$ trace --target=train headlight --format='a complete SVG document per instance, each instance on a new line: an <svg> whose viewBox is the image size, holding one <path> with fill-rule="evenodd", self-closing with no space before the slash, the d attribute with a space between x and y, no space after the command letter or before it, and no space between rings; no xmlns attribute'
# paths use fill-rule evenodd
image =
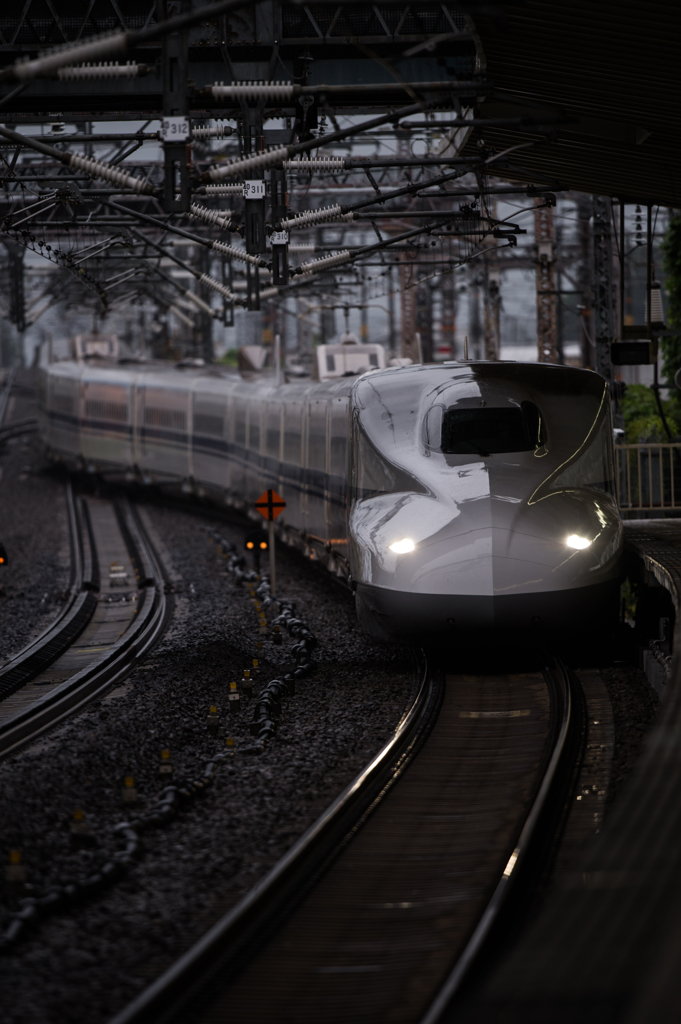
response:
<svg viewBox="0 0 681 1024"><path fill-rule="evenodd" d="M389 545L389 550L398 554L404 554L409 553L415 550L415 544L410 538L404 538Z"/></svg>
<svg viewBox="0 0 681 1024"><path fill-rule="evenodd" d="M592 541L575 533L567 538L566 543L568 546L576 550L582 550L591 545Z"/></svg>

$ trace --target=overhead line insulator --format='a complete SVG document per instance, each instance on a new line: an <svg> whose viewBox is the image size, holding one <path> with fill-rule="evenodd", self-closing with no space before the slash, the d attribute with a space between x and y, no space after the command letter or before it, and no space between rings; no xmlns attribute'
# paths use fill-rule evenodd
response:
<svg viewBox="0 0 681 1024"><path fill-rule="evenodd" d="M216 139L225 138L234 134L235 130L232 126L220 124L213 127L194 127L191 131L192 139L196 140L217 138Z"/></svg>
<svg viewBox="0 0 681 1024"><path fill-rule="evenodd" d="M118 168L94 159L77 154L71 153L67 154L69 166L77 170L81 170L93 177L102 179L116 185L127 188L141 194L152 194L156 191L151 184L142 179L126 173Z"/></svg>
<svg viewBox="0 0 681 1024"><path fill-rule="evenodd" d="M148 73L147 65L131 62L124 64L117 62L98 62L75 65L68 65L57 70L57 79L62 80L75 80L79 81L97 79L124 79L142 76Z"/></svg>
<svg viewBox="0 0 681 1024"><path fill-rule="evenodd" d="M239 182L233 184L205 185L202 190L207 195L214 196L238 195L243 196L243 182Z"/></svg>
<svg viewBox="0 0 681 1024"><path fill-rule="evenodd" d="M332 221L352 221L354 217L353 212L344 212L340 204L333 204L332 206L324 207L320 209L302 212L285 219L281 223L283 229L287 230L291 228L303 228L322 223Z"/></svg>
<svg viewBox="0 0 681 1024"><path fill-rule="evenodd" d="M288 173L335 173L343 171L346 166L346 158L341 156L331 156L329 157L301 158L296 158L284 161L282 166Z"/></svg>
<svg viewBox="0 0 681 1024"><path fill-rule="evenodd" d="M208 275L204 273L198 278L200 283L216 291L232 302L240 301L234 293L225 285Z"/></svg>
<svg viewBox="0 0 681 1024"><path fill-rule="evenodd" d="M189 215L194 219L200 220L210 225L215 225L227 231L233 230L232 222L230 218L224 216L223 212L218 210L211 210L196 203L192 203L190 208Z"/></svg>
<svg viewBox="0 0 681 1024"><path fill-rule="evenodd" d="M209 88L212 95L215 99L256 100L263 99L284 101L293 99L301 87L281 81L277 82L254 82L240 82L228 85L216 83Z"/></svg>
<svg viewBox="0 0 681 1024"><path fill-rule="evenodd" d="M243 250L218 241L211 242L211 248L223 255L260 267L267 268L266 262L256 255L252 255Z"/></svg>
<svg viewBox="0 0 681 1024"><path fill-rule="evenodd" d="M196 326L195 321L188 316L174 304L171 304L168 308L170 312L192 329Z"/></svg>
<svg viewBox="0 0 681 1024"><path fill-rule="evenodd" d="M280 146L264 152L247 157L235 159L223 164L212 167L205 173L212 181L217 182L224 178L233 177L244 177L250 172L274 166L290 155L291 146Z"/></svg>
<svg viewBox="0 0 681 1024"><path fill-rule="evenodd" d="M338 253L302 264L296 273L299 275L309 275L317 273L324 269L328 269L334 266L342 264L352 259L352 253L348 250L344 250Z"/></svg>
<svg viewBox="0 0 681 1024"><path fill-rule="evenodd" d="M187 290L185 293L186 298L197 307L211 316L216 318L220 315L210 305L194 292Z"/></svg>

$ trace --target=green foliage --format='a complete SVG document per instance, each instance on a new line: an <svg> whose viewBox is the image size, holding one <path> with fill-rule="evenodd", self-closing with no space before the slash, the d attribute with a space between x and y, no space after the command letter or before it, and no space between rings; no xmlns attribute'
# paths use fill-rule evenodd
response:
<svg viewBox="0 0 681 1024"><path fill-rule="evenodd" d="M638 595L636 585L632 585L628 577L621 586L620 593L620 607L623 608L625 622L633 626L635 621L636 610Z"/></svg>
<svg viewBox="0 0 681 1024"><path fill-rule="evenodd" d="M216 361L220 364L235 367L238 365L238 349L229 349Z"/></svg>
<svg viewBox="0 0 681 1024"><path fill-rule="evenodd" d="M628 385L621 400L621 408L624 418L626 443L642 443L647 441L664 442L668 441L657 407L653 390L645 385ZM679 432L678 424L681 420L679 406L671 400L662 400L662 406L673 436Z"/></svg>
<svg viewBox="0 0 681 1024"><path fill-rule="evenodd" d="M668 293L666 319L668 326L681 331L681 215L676 215L671 219L662 243L663 263L666 274L666 289ZM661 338L662 364L663 378L672 384L676 373L681 367L681 337ZM681 421L681 393L673 390L669 396L677 417Z"/></svg>

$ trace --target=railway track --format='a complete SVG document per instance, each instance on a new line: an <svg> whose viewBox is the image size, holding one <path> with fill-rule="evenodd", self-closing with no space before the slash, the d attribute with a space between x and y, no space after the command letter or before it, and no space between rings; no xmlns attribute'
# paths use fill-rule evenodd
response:
<svg viewBox="0 0 681 1024"><path fill-rule="evenodd" d="M16 376L16 368L10 368L6 373L3 379L0 388L0 428L2 428L7 413Z"/></svg>
<svg viewBox="0 0 681 1024"><path fill-rule="evenodd" d="M145 654L163 632L168 612L163 569L134 507L123 498L112 501L100 498L75 496L71 484L67 488L67 505L72 568L69 592L63 610L49 628L0 668L0 757L10 756L92 700L128 671L135 660Z"/></svg>
<svg viewBox="0 0 681 1024"><path fill-rule="evenodd" d="M414 701L389 743L256 888L173 966L114 1019L113 1024L190 1021L208 1024L229 1019L253 1022L402 1022L430 1024L440 1020L481 958L551 864L580 757L583 709L579 682L557 661L540 670L509 675L461 675L433 665L426 667Z"/></svg>
<svg viewBox="0 0 681 1024"><path fill-rule="evenodd" d="M33 418L14 422L0 427L0 444L15 437L34 432L38 430L38 420Z"/></svg>

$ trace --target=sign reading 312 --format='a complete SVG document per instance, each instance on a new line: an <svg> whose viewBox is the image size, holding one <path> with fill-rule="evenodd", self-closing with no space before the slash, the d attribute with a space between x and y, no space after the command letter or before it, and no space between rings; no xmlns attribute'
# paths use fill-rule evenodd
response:
<svg viewBox="0 0 681 1024"><path fill-rule="evenodd" d="M160 134L163 141L176 142L185 142L190 140L190 121L188 117L184 116L168 116L163 118L161 125L161 130Z"/></svg>

